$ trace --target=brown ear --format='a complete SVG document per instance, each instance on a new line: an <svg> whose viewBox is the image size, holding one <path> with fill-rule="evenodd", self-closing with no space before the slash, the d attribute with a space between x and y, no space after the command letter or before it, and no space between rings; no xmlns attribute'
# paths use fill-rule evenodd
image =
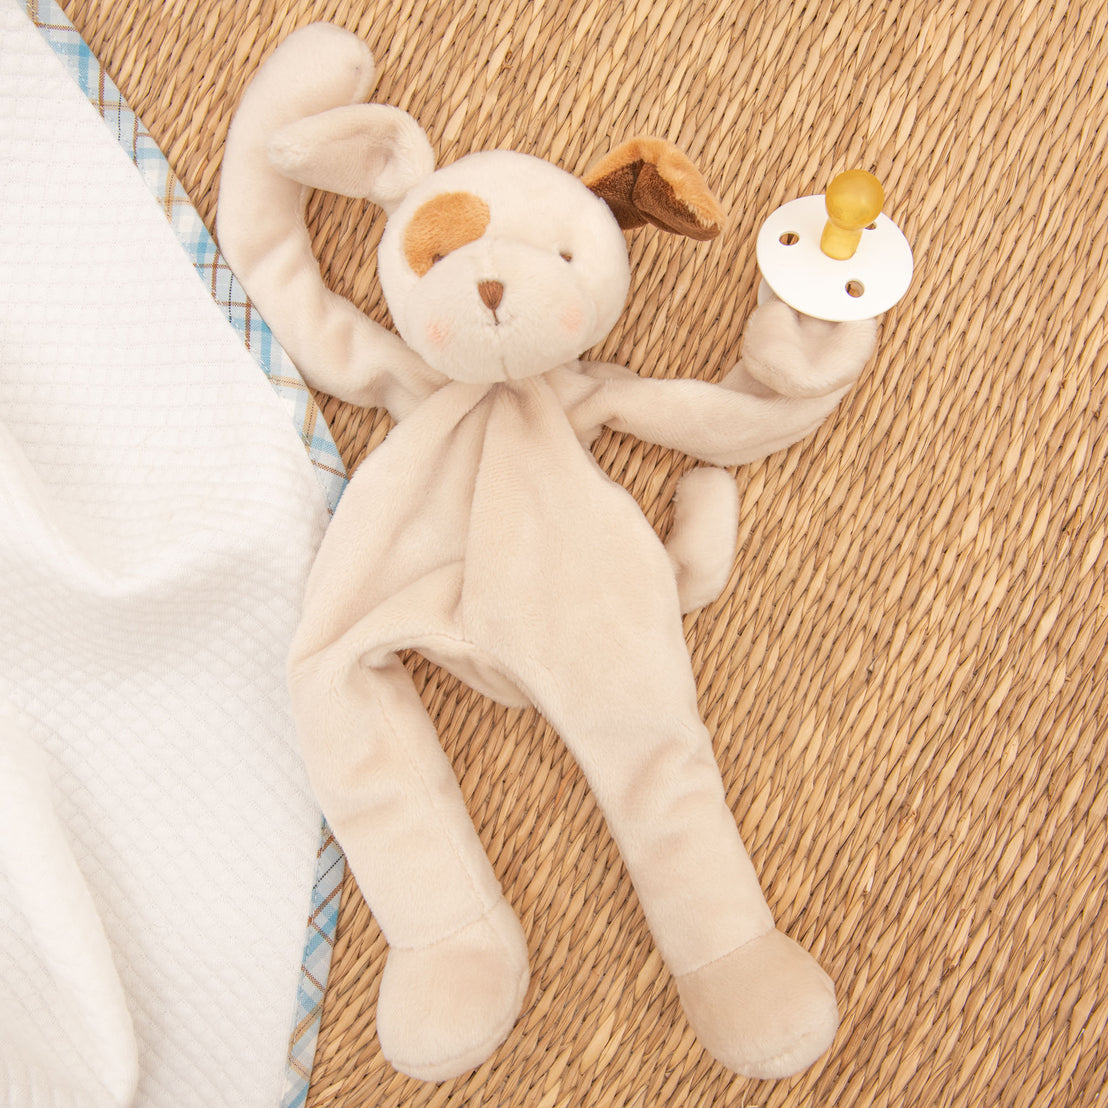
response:
<svg viewBox="0 0 1108 1108"><path fill-rule="evenodd" d="M649 137L638 137L623 144L606 155L584 178L584 184L608 203L621 228L628 229L649 223L662 229L698 240L711 239L720 233L724 222L723 209L708 188L701 174L683 153L663 140Z"/></svg>

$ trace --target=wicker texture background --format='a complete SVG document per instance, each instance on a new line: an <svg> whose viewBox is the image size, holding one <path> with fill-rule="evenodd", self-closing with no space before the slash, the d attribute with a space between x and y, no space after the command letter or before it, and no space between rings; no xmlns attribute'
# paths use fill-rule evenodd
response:
<svg viewBox="0 0 1108 1108"><path fill-rule="evenodd" d="M533 714L498 709L418 659L410 659L491 856L529 937L534 978L524 1015L505 1047L475 1074L435 1088L400 1078L379 1057L372 1019L385 944L349 881L309 1104L330 1106L974 1105L1108 1104L1106 941L1108 537L1105 310L1108 305L1108 16L1102 0L788 3L567 0L362 0L68 0L64 7L160 144L210 228L214 221L222 142L239 91L265 55L294 26L327 18L364 36L382 69L377 98L410 110L427 130L443 165L468 151L506 145L580 172L621 138L647 131L677 142L700 166L733 217L723 238L700 246L643 230L632 235L634 285L624 317L598 354L648 375L717 377L734 363L755 290L754 234L770 211L853 165L876 172L917 256L911 293L884 321L878 354L855 391L814 439L737 473L742 509L739 558L724 598L685 623L701 696L735 812L780 925L814 952L837 981L844 1023L832 1052L795 1081L766 1085L729 1076L695 1045L596 806L557 737ZM363 204L316 197L311 227L331 285L386 322L371 260L382 222ZM676 480L691 460L609 433L596 446L601 463L664 529ZM353 467L388 429L383 417L325 402L345 460Z"/></svg>

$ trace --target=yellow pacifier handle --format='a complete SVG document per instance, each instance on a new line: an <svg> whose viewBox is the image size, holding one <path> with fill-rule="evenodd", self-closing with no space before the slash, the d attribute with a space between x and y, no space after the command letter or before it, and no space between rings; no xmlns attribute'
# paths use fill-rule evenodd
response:
<svg viewBox="0 0 1108 1108"><path fill-rule="evenodd" d="M875 176L863 170L848 170L836 176L827 188L825 202L829 218L822 233L820 245L822 252L833 259L846 260L853 256L861 239L863 230L876 220L884 203L883 188Z"/></svg>

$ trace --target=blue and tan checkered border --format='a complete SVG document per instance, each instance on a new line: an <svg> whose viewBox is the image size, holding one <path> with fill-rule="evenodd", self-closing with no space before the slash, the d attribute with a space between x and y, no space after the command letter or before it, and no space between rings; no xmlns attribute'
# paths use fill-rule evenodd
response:
<svg viewBox="0 0 1108 1108"><path fill-rule="evenodd" d="M289 410L323 488L329 509L333 511L347 481L344 466L328 429L303 380L235 280L199 216L154 140L133 112L55 0L27 0L27 13L134 163L213 298ZM323 824L286 1071L280 1108L301 1108L306 1101L327 980L333 952L345 861L328 827Z"/></svg>

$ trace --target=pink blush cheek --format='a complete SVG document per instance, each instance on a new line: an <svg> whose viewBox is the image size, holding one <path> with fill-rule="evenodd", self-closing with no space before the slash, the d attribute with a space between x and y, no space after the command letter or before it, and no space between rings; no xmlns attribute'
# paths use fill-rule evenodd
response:
<svg viewBox="0 0 1108 1108"><path fill-rule="evenodd" d="M562 313L559 320L562 327L568 334L573 335L578 333L581 328L583 320L583 314L581 308L575 305L569 305Z"/></svg>
<svg viewBox="0 0 1108 1108"><path fill-rule="evenodd" d="M450 332L448 327L443 323L435 321L431 321L426 325L425 332L427 340L431 345L437 348L443 347L448 341L450 337Z"/></svg>

